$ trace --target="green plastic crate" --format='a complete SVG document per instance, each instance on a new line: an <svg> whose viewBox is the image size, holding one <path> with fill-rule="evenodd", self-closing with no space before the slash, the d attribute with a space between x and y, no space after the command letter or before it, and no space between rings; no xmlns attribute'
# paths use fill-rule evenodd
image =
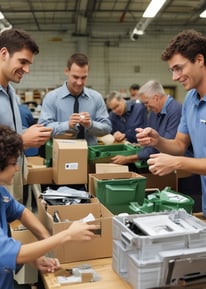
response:
<svg viewBox="0 0 206 289"><path fill-rule="evenodd" d="M166 188L160 191L158 191L152 194L148 195L148 199L153 202L154 202L155 206L155 211L158 212L162 211L180 209L180 208L185 209L188 213L192 213L192 210L194 205L194 201L190 196L186 195L180 193L175 191L168 187L166 187Z"/></svg>
<svg viewBox="0 0 206 289"><path fill-rule="evenodd" d="M52 167L52 159L53 143L53 139L51 139L47 141L45 145L45 163L46 167Z"/></svg>
<svg viewBox="0 0 206 289"><path fill-rule="evenodd" d="M91 161L96 161L100 159L110 158L117 155L124 155L126 156L136 154L141 149L140 147L136 147L132 145L128 144L115 144L111 145L103 145L89 146L88 151L88 160Z"/></svg>
<svg viewBox="0 0 206 289"><path fill-rule="evenodd" d="M138 214L153 213L154 211L154 203L149 201L148 201L145 197L144 202L141 206L139 203L135 202L131 202L129 207L133 214Z"/></svg>
<svg viewBox="0 0 206 289"><path fill-rule="evenodd" d="M98 180L98 179L94 180L94 184L95 188L96 196L102 204L110 210L113 214L117 214L125 212L131 214L133 212L129 206L131 202L138 202L139 204L143 204L145 195L146 177L138 177L140 178L117 179Z"/></svg>

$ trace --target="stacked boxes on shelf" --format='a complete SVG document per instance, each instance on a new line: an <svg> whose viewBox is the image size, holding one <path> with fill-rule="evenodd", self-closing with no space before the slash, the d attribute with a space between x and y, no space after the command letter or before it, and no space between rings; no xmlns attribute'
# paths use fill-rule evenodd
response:
<svg viewBox="0 0 206 289"><path fill-rule="evenodd" d="M206 223L189 214L185 210L181 209L180 210L161 213L156 213L141 215L113 216L113 253L112 264L113 268L120 276L131 284L134 289L145 289L163 286L172 286L182 284L191 284L191 282L198 284L206 282L206 270L205 266L206 258L206 250L205 246L206 238Z"/></svg>

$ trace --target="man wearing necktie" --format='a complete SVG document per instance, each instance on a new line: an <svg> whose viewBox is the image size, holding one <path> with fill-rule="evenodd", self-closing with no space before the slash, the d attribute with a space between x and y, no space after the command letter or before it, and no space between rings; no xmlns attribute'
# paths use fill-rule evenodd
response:
<svg viewBox="0 0 206 289"><path fill-rule="evenodd" d="M108 115L107 107L101 94L95 90L86 87L86 82L88 77L89 65L88 58L85 54L79 53L75 53L68 60L65 72L67 79L62 86L49 92L45 97L42 106L39 123L44 125L53 129L52 133L53 135L63 134L67 132L73 133L76 138L81 138L86 139L88 145L97 145L97 138L105 135L111 133L112 127Z"/></svg>

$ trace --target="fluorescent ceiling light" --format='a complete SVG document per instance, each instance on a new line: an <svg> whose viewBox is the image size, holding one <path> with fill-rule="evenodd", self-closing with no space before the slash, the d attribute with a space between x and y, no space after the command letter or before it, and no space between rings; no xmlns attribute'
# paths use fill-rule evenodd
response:
<svg viewBox="0 0 206 289"><path fill-rule="evenodd" d="M2 12L0 12L0 20L3 20L5 18Z"/></svg>
<svg viewBox="0 0 206 289"><path fill-rule="evenodd" d="M151 0L150 4L148 6L145 11L143 15L143 18L152 18L156 16L156 15L162 7L166 1L167 0Z"/></svg>
<svg viewBox="0 0 206 289"><path fill-rule="evenodd" d="M204 10L200 15L201 18L206 18L206 10Z"/></svg>

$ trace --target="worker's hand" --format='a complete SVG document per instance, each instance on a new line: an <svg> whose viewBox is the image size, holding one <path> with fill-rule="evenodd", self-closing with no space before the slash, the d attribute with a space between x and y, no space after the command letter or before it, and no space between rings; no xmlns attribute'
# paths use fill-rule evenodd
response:
<svg viewBox="0 0 206 289"><path fill-rule="evenodd" d="M118 155L115 156L111 158L112 163L117 164L123 165L128 163L129 162L126 156Z"/></svg>
<svg viewBox="0 0 206 289"><path fill-rule="evenodd" d="M69 227L66 231L67 231L66 239L69 241L83 241L90 240L96 235L91 231L94 230L99 229L99 226L94 224L88 224L81 221L74 221Z"/></svg>
<svg viewBox="0 0 206 289"><path fill-rule="evenodd" d="M73 129L77 126L75 125L79 125L80 121L80 114L78 113L74 113L70 116L68 124L69 126L69 128Z"/></svg>
<svg viewBox="0 0 206 289"><path fill-rule="evenodd" d="M178 161L179 157L173 156L167 154L161 153L157 153L159 154L154 154L150 155L150 157L147 162L149 166L149 169L153 174L162 176L165 175L166 175L176 170L178 166Z"/></svg>
<svg viewBox="0 0 206 289"><path fill-rule="evenodd" d="M36 124L31 126L27 129L26 129L22 135L23 142L24 146L24 149L32 147L39 147L44 144L45 144L45 142L49 140L51 136L52 130L52 129L48 127L44 127L44 126L40 124Z"/></svg>
<svg viewBox="0 0 206 289"><path fill-rule="evenodd" d="M126 136L126 134L119 132L121 131L116 131L113 135L115 139L116 142L121 142L125 140Z"/></svg>
<svg viewBox="0 0 206 289"><path fill-rule="evenodd" d="M34 264L40 271L44 273L53 272L59 268L60 268L60 263L58 259L56 258L50 258L43 256L39 258L33 262L33 266Z"/></svg>
<svg viewBox="0 0 206 289"><path fill-rule="evenodd" d="M92 124L92 120L90 114L87 112L81 112L80 115L80 122L79 122L82 126L88 128L89 126L90 128Z"/></svg>
<svg viewBox="0 0 206 289"><path fill-rule="evenodd" d="M138 133L136 134L137 142L142 146L156 146L158 143L160 137L159 133L155 130L149 127L148 127L144 129L140 128L136 128L135 131Z"/></svg>

